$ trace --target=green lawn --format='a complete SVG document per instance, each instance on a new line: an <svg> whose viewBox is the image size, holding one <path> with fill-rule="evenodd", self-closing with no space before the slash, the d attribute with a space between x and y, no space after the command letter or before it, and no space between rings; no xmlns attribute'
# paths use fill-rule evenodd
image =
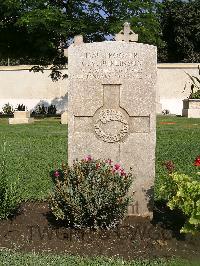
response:
<svg viewBox="0 0 200 266"><path fill-rule="evenodd" d="M177 259L173 259L169 261L163 259L159 259L151 261L146 260L140 261L125 262L125 261L119 259L105 258L100 257L90 258L84 258L77 256L52 255L23 254L19 253L15 253L4 251L0 251L0 265L8 266L12 265L17 266L29 265L46 266L46 265L53 266L107 266L123 266L121 265L128 266L168 266L198 266L200 262L190 262L182 261Z"/></svg>
<svg viewBox="0 0 200 266"><path fill-rule="evenodd" d="M0 119L0 135L1 143L0 147L1 165L4 163L4 169L8 177L12 180L19 176L20 179L20 192L23 200L38 199L44 199L47 195L51 188L52 182L49 176L49 171L62 163L67 161L67 125L61 125L59 118L47 118L49 119L36 120L35 124L27 125L8 125L8 119ZM156 185L161 180L163 167L162 163L167 160L173 160L176 166L177 171L189 174L194 174L197 170L193 165L193 161L200 152L200 119L190 119L179 117L161 116L157 118L157 136L156 159ZM177 124L161 124L163 123L173 122Z"/></svg>
<svg viewBox="0 0 200 266"><path fill-rule="evenodd" d="M48 192L51 188L52 182L49 176L49 172L52 168L56 168L63 161L67 161L67 125L61 125L59 119L49 118L51 119L36 120L35 124L25 125L8 125L6 119L0 119L0 135L1 143L0 148L1 162L6 162L4 167L7 176L12 180L19 176L20 180L21 194L23 200L32 199L42 199L46 197Z"/></svg>
<svg viewBox="0 0 200 266"><path fill-rule="evenodd" d="M184 172L189 174L193 172L195 168L194 169L193 163L196 156L200 154L200 140L199 142L200 134L200 119L191 119L179 117L157 117L157 139L156 158L156 162L159 167L161 163L166 160L173 160L176 165L178 171ZM160 124L163 122L174 122L177 124Z"/></svg>
<svg viewBox="0 0 200 266"><path fill-rule="evenodd" d="M156 157L156 172L155 195L158 199L157 189L159 185L162 181L163 169L163 162L168 160L172 160L175 165L175 170L178 172L187 174L199 178L199 174L198 176L197 173L200 169L199 169L193 165L195 159L200 153L200 140L199 142L200 134L200 119L191 119L179 117L161 116L157 118L157 134ZM166 124L168 123L176 123L174 124Z"/></svg>

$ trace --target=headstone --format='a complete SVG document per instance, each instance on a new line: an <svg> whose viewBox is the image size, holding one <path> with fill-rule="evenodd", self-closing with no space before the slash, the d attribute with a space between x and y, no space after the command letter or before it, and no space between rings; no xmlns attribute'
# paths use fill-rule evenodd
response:
<svg viewBox="0 0 200 266"><path fill-rule="evenodd" d="M14 114L14 118L9 118L9 124L27 124L32 123L34 122L34 118L30 118L30 111L15 111Z"/></svg>
<svg viewBox="0 0 200 266"><path fill-rule="evenodd" d="M87 155L91 155L95 159L101 158L104 159L111 158L113 162L120 163L128 172L131 166L134 178L133 187L130 193L134 195L134 201L128 210L129 215L152 216L153 198L153 188L155 172L156 115L156 88L157 62L156 47L142 43L130 42L126 41L108 41L97 43L83 43L78 45L72 44L68 49L69 71L69 83L68 124L68 160L71 165L75 159L81 159Z"/></svg>
<svg viewBox="0 0 200 266"><path fill-rule="evenodd" d="M66 111L62 113L61 116L61 124L68 124L68 112Z"/></svg>
<svg viewBox="0 0 200 266"><path fill-rule="evenodd" d="M184 99L183 102L182 116L190 118L200 118L200 99Z"/></svg>

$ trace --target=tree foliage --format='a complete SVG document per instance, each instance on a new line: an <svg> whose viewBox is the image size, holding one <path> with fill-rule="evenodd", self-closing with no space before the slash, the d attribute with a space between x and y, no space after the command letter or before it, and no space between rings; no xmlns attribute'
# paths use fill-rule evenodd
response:
<svg viewBox="0 0 200 266"><path fill-rule="evenodd" d="M21 59L20 63L26 62L44 64L50 62L57 63L62 61L62 51L63 45L68 45L73 37L78 34L82 34L86 42L95 41L104 41L107 35L116 33L121 29L124 22L129 21L136 33L139 33L140 41L153 44L158 44L161 40L159 34L159 25L156 13L156 2L147 0L139 1L121 0L123 1L112 0L108 1L102 0L75 0L10 0L0 0L1 7L0 14L0 54L1 58L12 58Z"/></svg>
<svg viewBox="0 0 200 266"><path fill-rule="evenodd" d="M158 46L158 59L162 62L200 62L200 0L194 0L185 1L181 0L164 0L161 2L153 0L87 0L0 0L0 55L1 61L10 58L14 59L22 64L39 64L43 65L51 63L55 66L53 70L57 70L61 65L65 64L66 60L63 55L63 48L69 45L75 35L82 34L86 42L100 41L113 38L114 34L120 31L125 21L129 21L134 32L139 34L139 42L149 43Z"/></svg>
<svg viewBox="0 0 200 266"><path fill-rule="evenodd" d="M127 21L131 23L131 27L134 31L134 32L139 34L139 42L142 42L156 45L160 45L162 44L160 32L161 32L158 18L157 11L159 5L156 1L142 0L144 1L136 0L135 1L129 0L124 0L120 1L114 0L106 1L108 0L100 0L100 9L105 13L105 17L104 24L106 27L106 32L107 34L111 33L112 34L116 33L120 31L124 22Z"/></svg>
<svg viewBox="0 0 200 266"><path fill-rule="evenodd" d="M200 62L200 0L194 0L187 1L175 0L171 1L169 0L164 0L162 4L162 8L160 10L160 16L161 26L163 34L163 39L166 44L165 50L161 50L160 52L163 61L170 62Z"/></svg>

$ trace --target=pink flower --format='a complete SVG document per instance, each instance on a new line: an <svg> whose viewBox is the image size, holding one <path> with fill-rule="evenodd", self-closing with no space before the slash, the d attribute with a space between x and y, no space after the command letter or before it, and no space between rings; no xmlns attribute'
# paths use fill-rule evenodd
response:
<svg viewBox="0 0 200 266"><path fill-rule="evenodd" d="M110 166L112 164L112 160L110 159L109 159L105 162L108 163Z"/></svg>
<svg viewBox="0 0 200 266"><path fill-rule="evenodd" d="M121 168L120 163L119 165L118 163L114 165L114 169L117 170L119 170Z"/></svg>
<svg viewBox="0 0 200 266"><path fill-rule="evenodd" d="M124 169L120 169L122 170L120 172L121 176L126 176L126 172L125 174Z"/></svg>
<svg viewBox="0 0 200 266"><path fill-rule="evenodd" d="M91 155L87 155L84 159L84 161L88 162L92 160L92 159Z"/></svg>
<svg viewBox="0 0 200 266"><path fill-rule="evenodd" d="M54 174L55 177L59 177L60 175L59 171L55 171Z"/></svg>

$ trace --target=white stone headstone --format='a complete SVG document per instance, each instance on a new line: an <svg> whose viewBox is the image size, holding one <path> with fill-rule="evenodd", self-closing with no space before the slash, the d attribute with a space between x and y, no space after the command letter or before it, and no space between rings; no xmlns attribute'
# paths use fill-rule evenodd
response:
<svg viewBox="0 0 200 266"><path fill-rule="evenodd" d="M15 111L14 114L14 118L9 118L9 124L27 124L34 123L34 118L31 118L30 115L30 111Z"/></svg>
<svg viewBox="0 0 200 266"><path fill-rule="evenodd" d="M66 111L62 113L61 116L61 124L68 124L68 112Z"/></svg>
<svg viewBox="0 0 200 266"><path fill-rule="evenodd" d="M156 115L156 89L155 89L157 69L157 60L156 47L149 45L140 43L120 41L108 41L97 43L85 43L73 44L68 48L69 71L69 84L68 127L68 160L70 165L76 159L81 159L87 155L91 155L94 159L104 159L111 158L115 163L120 163L128 172L131 166L133 175L135 178L132 190L134 202L128 209L128 214L147 216L152 216L152 210L153 190L155 171Z"/></svg>

